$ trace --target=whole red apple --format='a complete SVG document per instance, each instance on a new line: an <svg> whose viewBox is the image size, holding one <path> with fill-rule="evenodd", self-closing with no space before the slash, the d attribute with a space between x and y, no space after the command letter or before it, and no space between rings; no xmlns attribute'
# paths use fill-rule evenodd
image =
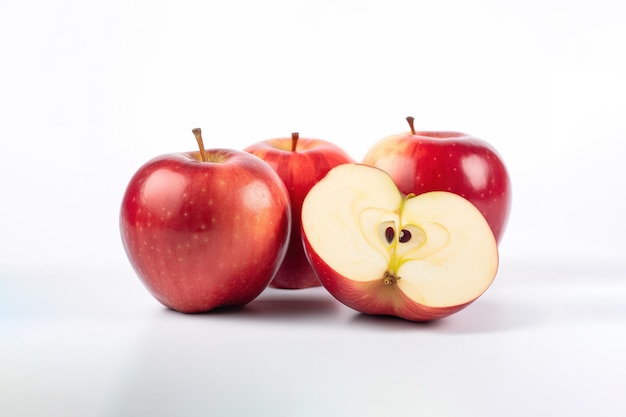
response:
<svg viewBox="0 0 626 417"><path fill-rule="evenodd" d="M365 164L381 168L391 176L402 193L407 194L412 193L417 195L431 191L447 191L460 195L474 204L487 220L498 242L501 240L509 216L511 201L511 191L510 180L503 160L492 146L484 141L459 132L415 131L412 117L407 117L411 131L383 138L369 150L364 159Z"/></svg>
<svg viewBox="0 0 626 417"><path fill-rule="evenodd" d="M300 138L298 133L293 133L291 138L279 138L266 140L249 146L245 150L259 157L268 163L278 174L286 186L290 196L293 218L291 236L286 257L276 276L269 286L277 288L295 289L319 286L320 284L307 259L302 245L300 216L303 200L313 185L325 176L330 169L338 165L354 161L344 151L334 144L320 139Z"/></svg>
<svg viewBox="0 0 626 417"><path fill-rule="evenodd" d="M304 245L312 265L324 287L337 299L349 307L366 314L391 315L414 321L426 321L438 319L459 311L478 298L491 284L496 275L498 264L498 252L495 237L485 219L473 204L456 194L443 191L426 192L417 196L400 193L392 178L381 169L361 164L344 164L333 169L311 189L304 201L302 211L302 226Z"/></svg>
<svg viewBox="0 0 626 417"><path fill-rule="evenodd" d="M126 253L136 273L152 295L165 306L184 313L204 312L221 306L240 306L252 301L266 288L278 269L286 253L291 223L289 199L285 186L272 168L261 160L245 152L226 149L205 150L199 129L194 129L201 152L172 153L154 158L141 167L131 179L123 197L120 216L121 236Z"/></svg>

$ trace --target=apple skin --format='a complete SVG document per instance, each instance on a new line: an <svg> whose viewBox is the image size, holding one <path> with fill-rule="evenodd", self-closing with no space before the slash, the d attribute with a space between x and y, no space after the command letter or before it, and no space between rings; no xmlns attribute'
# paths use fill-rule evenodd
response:
<svg viewBox="0 0 626 417"><path fill-rule="evenodd" d="M338 300L347 306L364 314L395 316L409 321L424 322L437 320L453 314L465 308L475 300L454 306L442 307L431 307L417 303L409 298L395 285L391 286L386 285L380 280L365 282L354 281L343 276L329 266L317 255L304 235L304 245L311 263L316 272L319 279L326 290Z"/></svg>
<svg viewBox="0 0 626 417"><path fill-rule="evenodd" d="M244 150L259 157L269 164L280 176L287 188L291 202L292 218L292 231L287 254L277 274L271 283L269 287L287 289L298 289L316 287L321 285L310 265L303 248L301 233L301 212L304 199L312 187L327 174L329 170L341 164L353 162L352 158L339 147L325 140L317 139L296 137L297 143L295 151L292 151L293 136L289 138L279 138L262 141L249 146Z"/></svg>
<svg viewBox="0 0 626 417"><path fill-rule="evenodd" d="M206 150L209 162L201 162L199 152L171 154L156 157L142 166L131 179L124 194L120 214L120 230L124 248L132 266L147 289L163 305L183 313L199 313L223 306L242 306L253 300L266 288L278 269L286 253L291 223L291 215L287 191L277 174L263 161L245 152L225 149Z"/></svg>
<svg viewBox="0 0 626 417"><path fill-rule="evenodd" d="M501 240L508 220L511 203L511 188L509 176L503 160L492 146L484 141L459 132L431 131L412 131L387 137L375 144L365 155L363 163L382 169L390 175L402 193L418 195L430 191L447 191L460 195L474 204L487 220L499 244Z"/></svg>

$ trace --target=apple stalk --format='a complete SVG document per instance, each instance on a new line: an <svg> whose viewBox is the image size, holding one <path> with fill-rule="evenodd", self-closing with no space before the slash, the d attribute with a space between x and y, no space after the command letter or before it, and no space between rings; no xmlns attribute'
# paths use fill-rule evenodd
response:
<svg viewBox="0 0 626 417"><path fill-rule="evenodd" d="M416 135L416 131L414 125L414 117L410 116L409 115L406 119L409 125L410 129L412 135Z"/></svg>
<svg viewBox="0 0 626 417"><path fill-rule="evenodd" d="M207 157L206 152L201 133L201 129L199 128L195 128L191 130L196 139L200 152L200 157L202 162L208 162L208 158Z"/></svg>
<svg viewBox="0 0 626 417"><path fill-rule="evenodd" d="M299 133L297 132L293 132L291 136L291 150L292 152L296 152L297 145L299 138Z"/></svg>

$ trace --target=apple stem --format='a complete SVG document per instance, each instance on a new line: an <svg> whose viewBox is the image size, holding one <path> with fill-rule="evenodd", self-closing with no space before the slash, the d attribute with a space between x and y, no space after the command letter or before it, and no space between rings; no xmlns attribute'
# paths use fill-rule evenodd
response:
<svg viewBox="0 0 626 417"><path fill-rule="evenodd" d="M294 152L296 151L297 143L299 139L299 133L297 132L293 132L291 136L292 142L291 151Z"/></svg>
<svg viewBox="0 0 626 417"><path fill-rule="evenodd" d="M416 133L414 126L414 117L410 116L409 115L406 119L409 125L411 130L411 134L413 135L417 134Z"/></svg>
<svg viewBox="0 0 626 417"><path fill-rule="evenodd" d="M208 162L204 145L201 133L201 129L199 128L195 128L191 130L195 137L199 147L201 160L203 162Z"/></svg>

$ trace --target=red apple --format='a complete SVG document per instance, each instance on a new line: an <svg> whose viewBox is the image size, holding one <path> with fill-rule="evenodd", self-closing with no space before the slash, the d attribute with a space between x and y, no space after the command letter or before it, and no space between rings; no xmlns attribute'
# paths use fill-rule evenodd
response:
<svg viewBox="0 0 626 417"><path fill-rule="evenodd" d="M141 167L131 179L123 197L120 216L121 237L129 260L142 282L156 299L166 306L184 313L204 312L221 306L240 306L252 301L266 288L278 269L286 252L290 230L291 218L288 195L284 185L272 168L261 160L245 152L226 149L204 150L199 129L194 129L201 152L174 153L156 157Z"/></svg>
<svg viewBox="0 0 626 417"><path fill-rule="evenodd" d="M293 217L291 237L287 254L281 267L270 285L276 288L295 289L319 286L320 283L310 266L303 249L300 229L300 216L303 200L313 185L326 175L329 170L335 166L353 161L345 152L336 145L320 139L300 138L298 133L293 133L291 138L279 138L267 140L252 145L244 150L259 157L268 163L279 175L288 189Z"/></svg>
<svg viewBox="0 0 626 417"><path fill-rule="evenodd" d="M459 311L478 298L491 284L497 272L498 252L495 238L486 220L475 206L459 195L443 191L428 192L418 195L403 195L388 174L378 168L359 164L344 164L331 170L328 175L312 188L304 201L302 211L302 230L305 249L315 271L324 287L339 301L356 310L366 314L391 315L414 321L427 321L441 318Z"/></svg>
<svg viewBox="0 0 626 417"><path fill-rule="evenodd" d="M391 176L403 194L413 193L418 195L430 191L446 191L455 193L465 198L474 204L487 220L497 240L501 240L509 215L511 200L511 188L508 173L502 159L491 145L484 141L459 132L415 131L412 117L407 117L411 131L386 137L373 146L367 153L364 159L365 164L381 168Z"/></svg>

